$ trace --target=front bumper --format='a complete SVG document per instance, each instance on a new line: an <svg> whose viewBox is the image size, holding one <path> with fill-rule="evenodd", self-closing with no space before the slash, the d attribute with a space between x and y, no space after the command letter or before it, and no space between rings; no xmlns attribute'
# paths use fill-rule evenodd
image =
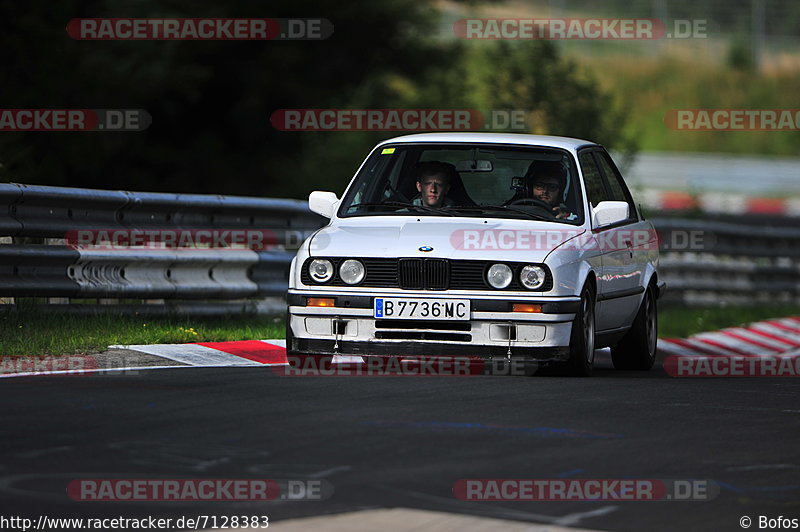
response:
<svg viewBox="0 0 800 532"><path fill-rule="evenodd" d="M540 361L563 361L567 359L572 323L579 305L579 298L519 298L501 299L497 297L473 296L438 293L434 297L441 299L470 299L472 311L468 321L386 320L373 318L373 302L375 297L397 297L397 294L380 294L360 295L293 290L289 292L288 326L294 341L288 348L293 352L307 354L347 354L367 356L455 356L504 357L510 355ZM542 304L542 313L513 312L510 305L516 302ZM336 307L305 307L307 297L336 299ZM432 297L431 292L403 294L408 297Z"/></svg>

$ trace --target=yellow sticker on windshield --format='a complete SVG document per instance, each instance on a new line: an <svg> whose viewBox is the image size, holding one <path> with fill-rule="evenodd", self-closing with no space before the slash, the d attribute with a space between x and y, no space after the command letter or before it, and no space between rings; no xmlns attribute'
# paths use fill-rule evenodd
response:
<svg viewBox="0 0 800 532"><path fill-rule="evenodd" d="M383 155L389 154L393 154L395 152L395 148L384 148L381 153Z"/></svg>

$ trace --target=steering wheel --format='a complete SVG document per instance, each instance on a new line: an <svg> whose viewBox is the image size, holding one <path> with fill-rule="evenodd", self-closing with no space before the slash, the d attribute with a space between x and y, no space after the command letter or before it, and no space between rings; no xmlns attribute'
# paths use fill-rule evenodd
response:
<svg viewBox="0 0 800 532"><path fill-rule="evenodd" d="M534 198L521 198L506 204L506 205L510 206L517 205L529 205L541 208L545 210L549 213L552 213L552 207L545 202L541 200Z"/></svg>

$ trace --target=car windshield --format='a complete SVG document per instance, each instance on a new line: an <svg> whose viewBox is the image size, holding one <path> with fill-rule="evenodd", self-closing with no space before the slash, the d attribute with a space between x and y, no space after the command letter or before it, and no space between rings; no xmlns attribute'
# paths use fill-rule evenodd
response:
<svg viewBox="0 0 800 532"><path fill-rule="evenodd" d="M488 144L438 144L426 143L385 145L375 150L362 167L343 200L339 212L340 217L363 216L394 216L398 215L534 219L560 223L579 224L583 222L583 210L576 169L572 155L566 151L554 148L509 146Z"/></svg>

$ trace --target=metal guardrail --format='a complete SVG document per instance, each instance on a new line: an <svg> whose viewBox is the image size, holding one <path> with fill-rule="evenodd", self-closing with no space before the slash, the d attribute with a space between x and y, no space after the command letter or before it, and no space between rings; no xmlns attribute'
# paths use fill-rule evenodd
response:
<svg viewBox="0 0 800 532"><path fill-rule="evenodd" d="M228 300L218 308L252 310L260 305L245 298L284 297L293 250L306 236L326 223L323 218L310 212L305 201L280 199L97 190L15 184L0 184L0 237L13 243L0 244L0 297L24 297L166 299L179 312L195 309L207 313L216 303L208 306L199 300ZM746 218L736 223L697 219L660 217L652 219L661 237L661 277L668 283L667 298L693 304L728 302L797 302L800 298L800 227L749 225ZM68 234L81 231L166 232L197 234L202 231L234 231L240 230L268 235L268 246L188 247L179 245L162 247L85 245L67 246ZM63 300L62 308L76 307Z"/></svg>
<svg viewBox="0 0 800 532"><path fill-rule="evenodd" d="M779 225L781 218L774 219L772 227L747 224L747 217L742 217L738 223L696 219L664 218L652 219L660 235L660 272L668 287L666 298L692 304L797 303L800 299L800 227Z"/></svg>
<svg viewBox="0 0 800 532"><path fill-rule="evenodd" d="M324 219L308 210L306 201L284 199L96 190L0 183L0 237L12 237L14 243L0 245L0 297L132 298L201 299L233 299L285 295L289 267L293 254L290 249L324 224ZM177 241L167 244L162 241L165 234L226 236L234 233L259 236L258 246L250 246L251 242L222 241L206 246L187 246ZM82 234L97 236L103 234L154 235L157 246L103 244L94 239L84 244L79 241Z"/></svg>
<svg viewBox="0 0 800 532"><path fill-rule="evenodd" d="M68 230L94 229L117 229L185 228L200 229L265 229L278 230L289 229L314 230L322 224L323 218L309 211L306 202L300 200L207 195L115 191L0 183L0 236L20 236L62 238Z"/></svg>

